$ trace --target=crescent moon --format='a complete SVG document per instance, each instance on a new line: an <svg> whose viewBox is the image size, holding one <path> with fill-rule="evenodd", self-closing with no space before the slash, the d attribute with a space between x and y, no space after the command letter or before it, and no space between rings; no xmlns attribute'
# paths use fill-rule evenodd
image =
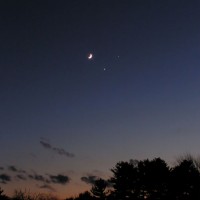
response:
<svg viewBox="0 0 200 200"><path fill-rule="evenodd" d="M88 57L88 59L92 59L93 58L93 54L91 52Z"/></svg>

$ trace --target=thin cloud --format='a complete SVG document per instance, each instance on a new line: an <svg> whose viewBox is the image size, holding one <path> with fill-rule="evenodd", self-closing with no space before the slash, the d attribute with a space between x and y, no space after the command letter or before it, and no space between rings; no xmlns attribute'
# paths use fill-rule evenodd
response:
<svg viewBox="0 0 200 200"><path fill-rule="evenodd" d="M8 166L8 170L15 172L17 172L18 171L16 167L12 165L13 166Z"/></svg>
<svg viewBox="0 0 200 200"><path fill-rule="evenodd" d="M53 147L55 148L52 149L60 155L63 155L67 157L71 157L71 158L75 156L75 155L66 151L62 148Z"/></svg>
<svg viewBox="0 0 200 200"><path fill-rule="evenodd" d="M37 158L36 154L32 153L28 154L33 158Z"/></svg>
<svg viewBox="0 0 200 200"><path fill-rule="evenodd" d="M69 176L61 174L54 175L50 174L41 175L34 171L31 172L33 173L29 173L24 170L19 169L15 166L14 165L11 165L7 166L5 167L7 168L1 167L1 170L3 170L7 169L7 171L10 171L13 175L14 180L20 181L24 181L31 180L40 183L40 184L38 187L51 190L51 191L55 191L55 190L52 186L51 188L51 184L56 184L65 185L69 183L70 181L70 180ZM3 174L0 174L0 184L6 184L11 181L12 178L13 177L5 173L1 173ZM13 174L14 172L15 174L15 175Z"/></svg>
<svg viewBox="0 0 200 200"><path fill-rule="evenodd" d="M53 192L57 192L56 191L53 187L48 184L45 184L38 187L42 189L47 189Z"/></svg>
<svg viewBox="0 0 200 200"><path fill-rule="evenodd" d="M28 179L24 176L20 174L16 175L17 179L23 180L27 180Z"/></svg>
<svg viewBox="0 0 200 200"><path fill-rule="evenodd" d="M31 179L39 182L41 182L45 184L43 185L48 185L53 183L54 184L60 184L64 185L68 183L69 183L70 179L68 176L60 174L56 175L48 175L48 177L42 176L44 175L40 175L36 173L32 175L31 174L27 176Z"/></svg>
<svg viewBox="0 0 200 200"><path fill-rule="evenodd" d="M49 175L50 181L53 183L65 185L65 184L69 183L70 179L69 177L64 175L59 174L55 176L53 175Z"/></svg>
<svg viewBox="0 0 200 200"><path fill-rule="evenodd" d="M0 183L6 184L8 184L6 183L11 181L11 177L9 175L5 174L0 174Z"/></svg>
<svg viewBox="0 0 200 200"><path fill-rule="evenodd" d="M99 177L91 175L87 176L86 178L86 176L82 177L81 178L82 181L88 184L93 185L95 182L96 181L100 179ZM108 187L112 187L113 186L111 182L109 180L105 180L103 179L105 182L107 186Z"/></svg>
<svg viewBox="0 0 200 200"><path fill-rule="evenodd" d="M22 173L26 173L26 171L24 170L19 169L15 166L14 165L10 165L9 167L8 165L8 170L13 172Z"/></svg>
<svg viewBox="0 0 200 200"><path fill-rule="evenodd" d="M82 181L88 184L94 184L96 180L100 179L96 176L90 175L89 176L85 177L87 176L81 177L81 179Z"/></svg>
<svg viewBox="0 0 200 200"><path fill-rule="evenodd" d="M30 178L30 179L38 181L45 183L49 183L49 180L44 177L43 175L39 175L35 173L36 174L32 175L31 174L27 176Z"/></svg>
<svg viewBox="0 0 200 200"><path fill-rule="evenodd" d="M51 144L45 141L42 141L41 139L40 144L45 148L51 150L56 153L60 155L62 155L67 157L71 157L71 158L76 156L72 153L67 152L65 149L52 146Z"/></svg>
<svg viewBox="0 0 200 200"><path fill-rule="evenodd" d="M52 149L52 147L49 143L42 141L40 141L40 143L43 147L48 149Z"/></svg>
<svg viewBox="0 0 200 200"><path fill-rule="evenodd" d="M0 167L0 170L4 170L4 167Z"/></svg>

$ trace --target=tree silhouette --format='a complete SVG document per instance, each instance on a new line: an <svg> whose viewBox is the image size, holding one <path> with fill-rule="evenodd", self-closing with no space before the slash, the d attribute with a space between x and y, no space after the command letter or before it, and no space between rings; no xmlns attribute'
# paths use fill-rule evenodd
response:
<svg viewBox="0 0 200 200"><path fill-rule="evenodd" d="M3 194L3 192L4 192L1 188L0 186L0 200L9 200L9 197Z"/></svg>
<svg viewBox="0 0 200 200"><path fill-rule="evenodd" d="M77 200L93 200L93 198L90 193L91 192L86 191L86 192L79 194L80 195L76 198L74 199Z"/></svg>
<svg viewBox="0 0 200 200"><path fill-rule="evenodd" d="M170 174L169 168L165 162L166 161L159 159L161 158L156 158L151 161L147 160L141 161L138 164L138 170L139 176L137 184L139 189L139 199L147 199L152 200L163 199L167 199L168 188L169 172Z"/></svg>
<svg viewBox="0 0 200 200"><path fill-rule="evenodd" d="M101 200L105 200L106 198L107 193L106 190L108 184L105 180L101 179L99 179L95 181L92 187L91 192L93 196L97 199Z"/></svg>
<svg viewBox="0 0 200 200"><path fill-rule="evenodd" d="M198 170L195 166L193 160L182 160L179 164L179 165L174 167L171 172L170 181L170 198L172 199L191 200L196 199L200 199L200 174Z"/></svg>
<svg viewBox="0 0 200 200"><path fill-rule="evenodd" d="M135 199L137 196L137 185L138 173L137 162L133 163L134 162L120 162L116 164L116 165L111 171L113 172L113 176L110 181L113 185L114 190L114 194L115 198L119 200L130 199Z"/></svg>
<svg viewBox="0 0 200 200"><path fill-rule="evenodd" d="M116 199L150 199L148 200L167 199L169 172L170 174L169 168L165 162L159 158L155 158L154 160L150 161L148 159L143 161L127 162L122 162L118 163L111 171L115 174L111 180L113 184L115 196Z"/></svg>

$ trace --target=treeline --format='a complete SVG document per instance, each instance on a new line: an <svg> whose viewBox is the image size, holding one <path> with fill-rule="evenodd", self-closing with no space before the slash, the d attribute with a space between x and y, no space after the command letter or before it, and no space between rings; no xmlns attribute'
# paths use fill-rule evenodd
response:
<svg viewBox="0 0 200 200"><path fill-rule="evenodd" d="M186 156L179 159L175 165L176 166L171 167L163 160L160 158L141 160L131 160L127 162L119 162L111 169L112 173L112 177L108 180L101 179L101 178L94 180L91 184L91 188L90 190L80 194L76 197L66 198L66 200L199 200L200 198L200 161L199 161L191 156ZM0 190L0 200L57 200L57 198L52 196L43 196L41 195L33 197L22 192L16 192L14 196L10 198L3 194L3 190Z"/></svg>
<svg viewBox="0 0 200 200"><path fill-rule="evenodd" d="M91 190L83 193L79 194L79 196L74 198L68 198L65 200L134 200L200 200L200 162L189 155L179 159L174 167L169 167L165 161L159 158L156 158L152 160L148 160L148 159L140 161L136 160L132 160L128 162L118 162L112 170L113 175L109 180L97 179L92 185Z"/></svg>
<svg viewBox="0 0 200 200"><path fill-rule="evenodd" d="M16 190L15 189L13 196L11 197L9 197L3 193L5 192L0 188L0 200L60 200L57 198L58 197L51 194L40 194L42 193L37 194L29 193L31 192L24 190L26 191Z"/></svg>

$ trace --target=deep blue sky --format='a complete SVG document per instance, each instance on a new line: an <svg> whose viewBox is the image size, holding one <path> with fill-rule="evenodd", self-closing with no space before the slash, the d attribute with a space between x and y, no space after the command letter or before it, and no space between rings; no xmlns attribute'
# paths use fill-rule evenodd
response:
<svg viewBox="0 0 200 200"><path fill-rule="evenodd" d="M0 129L1 163L0 174L6 174L12 179L4 184L0 182L0 186L9 192L14 188L29 188L33 190L42 191L40 187L56 191L64 196L84 190L88 186L79 178L90 175L106 177L110 174L109 169L113 167L117 161L133 159L153 158L159 156L172 163L178 155L185 153L199 154L200 126L200 61L199 57L200 47L200 2L196 0L168 0L164 1L156 0L94 0L38 1L12 1L1 0L0 5ZM67 177L71 180L61 185L31 179L32 174L45 177L60 174ZM26 181L16 177L16 172L8 169L12 165L27 172L23 174ZM88 53L93 53L94 57L91 61L87 59ZM75 156L70 157L67 152ZM61 148L65 153L61 153Z"/></svg>

